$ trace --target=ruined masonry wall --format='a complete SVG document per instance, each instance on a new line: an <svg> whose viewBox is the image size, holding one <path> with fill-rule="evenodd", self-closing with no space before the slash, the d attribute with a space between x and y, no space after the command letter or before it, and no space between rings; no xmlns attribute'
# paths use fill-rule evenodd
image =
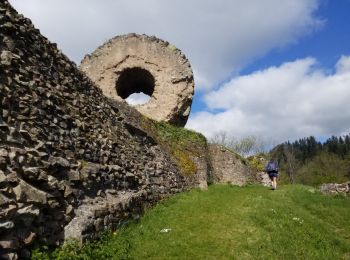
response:
<svg viewBox="0 0 350 260"><path fill-rule="evenodd" d="M139 113L126 105L110 100L65 56L36 29L29 20L20 15L5 1L1 1L0 6L0 248L1 258L29 257L28 247L37 239L53 246L70 236L75 236L82 240L93 237L100 231L109 228L115 228L127 218L139 216L145 207L170 194L184 190L185 185L177 167L168 155L140 125L144 121Z"/></svg>
<svg viewBox="0 0 350 260"><path fill-rule="evenodd" d="M239 156L226 148L220 145L214 144L210 144L208 149L210 154L212 170L213 182L216 183L227 183L241 186L251 182L255 182L256 178L256 171L252 170L251 167L247 166Z"/></svg>

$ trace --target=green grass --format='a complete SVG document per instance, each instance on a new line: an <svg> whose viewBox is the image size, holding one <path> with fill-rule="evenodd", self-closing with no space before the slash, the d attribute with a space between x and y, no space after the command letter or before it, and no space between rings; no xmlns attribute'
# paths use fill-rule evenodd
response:
<svg viewBox="0 0 350 260"><path fill-rule="evenodd" d="M252 186L240 187L225 185L213 185L206 191L193 190L189 192L176 195L164 201L146 212L139 223L133 223L122 229L115 235L108 235L99 242L95 242L78 251L75 246L74 256L65 257L69 248L58 258L56 250L56 259L350 259L350 197L329 197L320 194L311 187L298 185L281 186L278 190L272 191L267 188L259 186ZM165 228L170 228L170 232L164 233L159 232ZM36 259L44 258L44 254Z"/></svg>
<svg viewBox="0 0 350 260"><path fill-rule="evenodd" d="M177 127L165 122L161 122L153 121L154 125L157 131L158 136L163 140L178 146L188 146L188 144L190 144L197 143L202 145L206 145L206 138L201 134L191 130L186 129L182 127Z"/></svg>

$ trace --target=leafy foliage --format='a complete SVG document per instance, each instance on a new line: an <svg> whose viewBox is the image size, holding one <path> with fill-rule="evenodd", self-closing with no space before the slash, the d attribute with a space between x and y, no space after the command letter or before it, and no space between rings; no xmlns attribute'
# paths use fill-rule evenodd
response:
<svg viewBox="0 0 350 260"><path fill-rule="evenodd" d="M218 144L223 146L239 154L244 157L250 156L257 153L263 153L267 145L268 144L261 139L255 136L251 136L245 137L241 139L237 139L233 136L229 135L227 132L223 131L216 133L210 140L211 143Z"/></svg>
<svg viewBox="0 0 350 260"><path fill-rule="evenodd" d="M324 183L343 183L349 181L350 165L350 157L346 160L342 159L338 156L332 153L322 152L316 156L309 162L300 168L297 173L295 177L297 183L317 185Z"/></svg>
<svg viewBox="0 0 350 260"><path fill-rule="evenodd" d="M350 136L348 135L341 137L337 137L333 136L323 143L317 142L314 136L300 139L292 143L288 142L276 146L270 153L279 163L282 173L286 175L288 178L289 183L299 183L311 185L316 185L329 182L345 182L350 180Z"/></svg>
<svg viewBox="0 0 350 260"><path fill-rule="evenodd" d="M262 172L263 171L264 171L267 160L268 162L267 156L268 158L267 154L263 153L259 153L259 154L254 155L247 158L249 165L258 171Z"/></svg>

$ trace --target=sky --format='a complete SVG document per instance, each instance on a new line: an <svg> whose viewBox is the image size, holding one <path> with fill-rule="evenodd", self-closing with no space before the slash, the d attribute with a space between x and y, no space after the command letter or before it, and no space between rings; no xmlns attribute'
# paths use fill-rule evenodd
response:
<svg viewBox="0 0 350 260"><path fill-rule="evenodd" d="M269 142L278 143L312 135L322 140L332 135L342 135L350 132L350 17L350 0L176 0L103 0L10 0L11 4L21 13L32 20L35 26L78 65L85 55L92 52L107 40L115 36L132 32L142 34L154 35L171 43L181 49L190 61L194 72L195 82L195 93L190 116L186 127L202 133L209 138L223 132L237 139L252 136Z"/></svg>

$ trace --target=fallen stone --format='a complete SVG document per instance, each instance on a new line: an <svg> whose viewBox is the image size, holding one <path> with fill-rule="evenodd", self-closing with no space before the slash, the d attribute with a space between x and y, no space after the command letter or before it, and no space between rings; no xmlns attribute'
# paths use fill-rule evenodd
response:
<svg viewBox="0 0 350 260"><path fill-rule="evenodd" d="M325 194L334 195L339 194L343 194L345 195L350 193L350 182L346 183L339 184L335 183L326 183L321 185L320 187L320 191Z"/></svg>

